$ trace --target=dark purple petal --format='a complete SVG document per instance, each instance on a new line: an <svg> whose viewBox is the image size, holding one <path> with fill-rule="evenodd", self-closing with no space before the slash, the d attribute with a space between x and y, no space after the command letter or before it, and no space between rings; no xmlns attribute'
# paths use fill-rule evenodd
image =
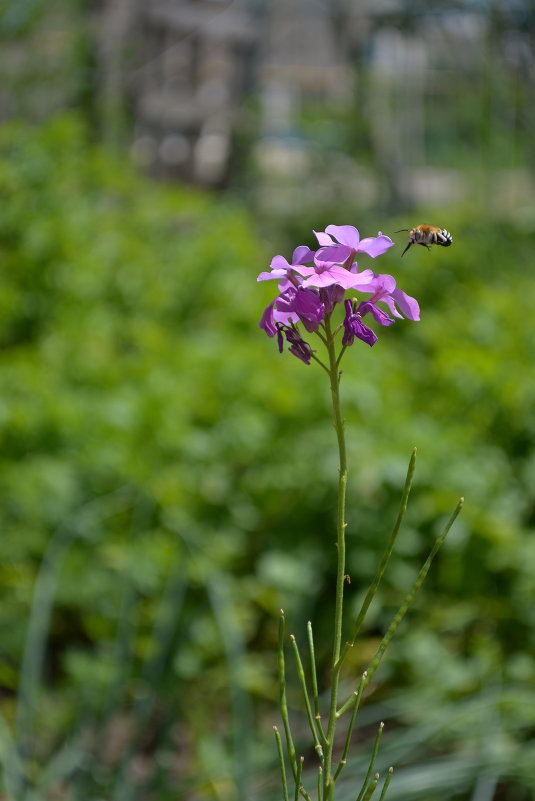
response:
<svg viewBox="0 0 535 801"><path fill-rule="evenodd" d="M312 350L308 344L297 332L292 329L288 328L285 332L287 340L290 344L289 351L295 356L308 365L310 364Z"/></svg>
<svg viewBox="0 0 535 801"><path fill-rule="evenodd" d="M377 340L377 336L372 329L367 326L357 317L353 324L353 330L356 336L370 346L373 346Z"/></svg>
<svg viewBox="0 0 535 801"><path fill-rule="evenodd" d="M344 327L344 335L342 340L342 344L347 347L353 344L355 336L368 344L372 347L378 339L374 331L363 323L358 312L353 312L352 301L346 300L344 305L346 311L345 318L343 323Z"/></svg>
<svg viewBox="0 0 535 801"><path fill-rule="evenodd" d="M275 324L274 317L274 301L266 307L263 314L259 325L266 333L269 337L273 337L277 332L277 328Z"/></svg>
<svg viewBox="0 0 535 801"><path fill-rule="evenodd" d="M297 292L295 299L295 310L301 319L310 321L314 323L319 323L323 320L325 312L325 307L318 294L311 290L304 289Z"/></svg>
<svg viewBox="0 0 535 801"><path fill-rule="evenodd" d="M281 328L282 327L278 327L277 332L278 348L280 353L283 353L283 346L284 342L283 335Z"/></svg>
<svg viewBox="0 0 535 801"><path fill-rule="evenodd" d="M344 347L348 347L352 345L354 341L354 334L351 328L345 326L344 334L342 340L342 344Z"/></svg>
<svg viewBox="0 0 535 801"><path fill-rule="evenodd" d="M345 288L335 284L320 290L320 297L324 304L325 308L325 313L330 314L336 305L342 302L345 294Z"/></svg>
<svg viewBox="0 0 535 801"><path fill-rule="evenodd" d="M357 311L362 319L367 313L371 313L375 320L380 324L384 326L391 326L395 321L385 312L369 301L366 301L359 304Z"/></svg>
<svg viewBox="0 0 535 801"><path fill-rule="evenodd" d="M347 298L344 303L345 309L345 317L343 322L344 328L344 333L342 343L345 346L350 346L353 342L354 338L354 334L352 330L351 324L351 320L353 316L353 309L352 302Z"/></svg>
<svg viewBox="0 0 535 801"><path fill-rule="evenodd" d="M311 333L317 331L319 327L319 322L311 321L306 318L302 317L304 318L300 318L303 325L307 332Z"/></svg>
<svg viewBox="0 0 535 801"><path fill-rule="evenodd" d="M319 323L323 320L325 311L324 304L316 291L299 288L289 287L277 300L277 312L294 313L306 324L307 330L317 330Z"/></svg>

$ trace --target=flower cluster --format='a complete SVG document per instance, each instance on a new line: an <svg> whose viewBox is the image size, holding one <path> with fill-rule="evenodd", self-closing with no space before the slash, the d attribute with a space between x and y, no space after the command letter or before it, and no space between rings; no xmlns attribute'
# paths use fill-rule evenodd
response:
<svg viewBox="0 0 535 801"><path fill-rule="evenodd" d="M269 337L277 337L280 353L283 349L285 337L291 352L306 364L310 363L314 351L301 335L297 326L300 322L308 333L316 333L332 313L336 305L343 303L347 290L372 296L360 302L354 298L345 300L345 317L343 321L343 347L351 346L357 337L371 346L378 340L375 332L362 320L369 313L379 325L388 326L394 322L394 317L419 321L419 306L416 300L397 288L395 279L390 275L376 273L370 269L359 271L356 256L362 253L374 258L383 254L394 244L390 238L379 232L377 237L361 239L358 231L355 227L329 225L324 232L314 232L320 246L315 252L304 246L296 247L290 264L281 254L273 258L270 271L260 273L257 281L278 280L279 295L264 311L259 325ZM378 303L385 304L390 314L378 307Z"/></svg>

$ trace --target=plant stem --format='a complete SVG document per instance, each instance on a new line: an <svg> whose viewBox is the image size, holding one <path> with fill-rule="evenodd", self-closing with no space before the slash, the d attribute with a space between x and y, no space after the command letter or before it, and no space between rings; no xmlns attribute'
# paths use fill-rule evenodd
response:
<svg viewBox="0 0 535 801"><path fill-rule="evenodd" d="M285 670L284 647L284 636L285 622L283 610L281 608L279 623L278 652L279 684L279 703L280 711L286 738L287 752L289 762L292 774L295 780L297 773L296 752L291 733L289 721L286 697L286 683Z"/></svg>
<svg viewBox="0 0 535 801"><path fill-rule="evenodd" d="M314 702L315 719L323 746L325 746L327 740L323 729L323 725L321 720L318 689L314 642L311 622L309 621L307 625L308 642L309 646L310 669L312 677Z"/></svg>
<svg viewBox="0 0 535 801"><path fill-rule="evenodd" d="M290 637L295 656L298 674L303 693L305 706L307 713L309 724L314 742L314 748L321 762L323 759L323 751L318 732L318 725L313 715L308 693L305 674L298 648L294 635L291 635Z"/></svg>
<svg viewBox="0 0 535 801"><path fill-rule="evenodd" d="M288 791L285 767L284 760L281 737L276 726L274 726L273 729L275 736L276 741L279 760L280 767L284 801L289 801Z"/></svg>
<svg viewBox="0 0 535 801"><path fill-rule="evenodd" d="M339 473L337 531L337 576L334 633L332 665L333 667L331 688L330 707L325 750L325 759L323 768L324 801L332 801L334 794L334 778L331 772L338 692L339 670L335 669L340 657L342 634L343 597L345 577L345 500L347 480L347 461L344 428L341 412L339 388L340 379L330 316L325 317L326 342L329 359L329 371L335 430L337 437L339 453Z"/></svg>
<svg viewBox="0 0 535 801"><path fill-rule="evenodd" d="M340 658L339 668L343 662L349 651L354 645L361 626L366 616L368 610L377 590L383 574L392 552L406 509L415 469L416 449L414 447L409 465L400 507L399 513L381 562L363 603L353 628L351 638L345 645Z"/></svg>
<svg viewBox="0 0 535 801"><path fill-rule="evenodd" d="M352 734L359 706L366 677L366 672L364 672L358 690L353 695L353 711L346 737L346 741L343 754L340 761L334 776L335 781L340 774L346 763L348 753ZM337 714L337 720L340 716L339 712Z"/></svg>
<svg viewBox="0 0 535 801"><path fill-rule="evenodd" d="M381 794L379 801L383 801L384 798L392 777L393 771L393 767L390 767Z"/></svg>
<svg viewBox="0 0 535 801"><path fill-rule="evenodd" d="M357 798L357 801L361 801L367 789L369 790L370 785L368 785L375 762L384 725L381 721L377 734L369 766L368 771L360 792ZM379 776L377 773L376 776L375 787Z"/></svg>

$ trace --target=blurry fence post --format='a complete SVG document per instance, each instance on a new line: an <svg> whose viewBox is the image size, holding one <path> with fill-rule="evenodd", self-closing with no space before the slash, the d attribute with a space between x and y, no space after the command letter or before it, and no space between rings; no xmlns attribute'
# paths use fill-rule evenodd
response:
<svg viewBox="0 0 535 801"><path fill-rule="evenodd" d="M101 132L103 141L112 148L117 148L121 142L125 121L125 78L124 61L128 34L133 28L136 16L136 0L107 0L98 25L96 48L99 74L98 109Z"/></svg>

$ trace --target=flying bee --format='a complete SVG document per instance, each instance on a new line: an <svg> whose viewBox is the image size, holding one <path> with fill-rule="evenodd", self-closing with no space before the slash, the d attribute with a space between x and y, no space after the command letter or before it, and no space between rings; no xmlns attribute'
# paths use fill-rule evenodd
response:
<svg viewBox="0 0 535 801"><path fill-rule="evenodd" d="M420 224L411 229L400 229L394 233L405 231L409 232L409 241L401 256L414 244L422 245L428 248L434 244L446 247L452 245L452 236L446 229L431 225L425 224Z"/></svg>

